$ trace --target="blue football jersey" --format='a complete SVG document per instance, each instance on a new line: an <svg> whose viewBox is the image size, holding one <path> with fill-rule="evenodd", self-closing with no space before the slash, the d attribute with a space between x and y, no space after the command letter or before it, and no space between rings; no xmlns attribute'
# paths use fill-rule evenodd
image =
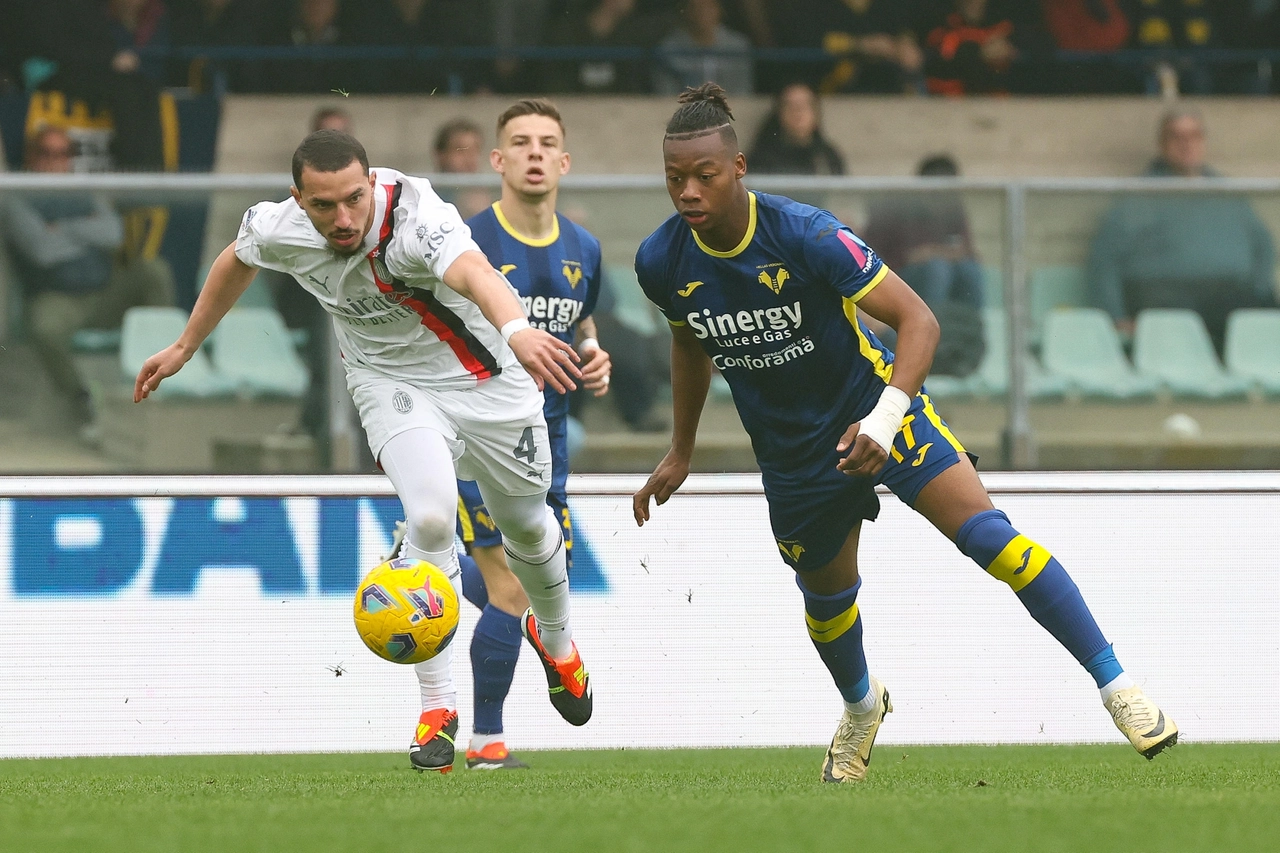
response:
<svg viewBox="0 0 1280 853"><path fill-rule="evenodd" d="M568 343L573 344L578 321L591 315L597 302L601 285L601 252L598 240L582 227L557 214L555 227L548 237L536 240L520 234L503 215L498 202L467 220L473 238L495 268L499 269L517 290L532 326L548 332ZM544 413L548 419L568 416L568 398L547 386Z"/></svg>
<svg viewBox="0 0 1280 853"><path fill-rule="evenodd" d="M643 242L636 257L637 278L645 292L673 325L688 327L726 379L762 470L784 477L829 456L834 461L836 443L845 429L871 411L891 377L893 356L857 318L856 303L889 273L879 257L829 212L779 196L751 192L749 227L740 245L723 253L707 247L678 215L674 215Z"/></svg>

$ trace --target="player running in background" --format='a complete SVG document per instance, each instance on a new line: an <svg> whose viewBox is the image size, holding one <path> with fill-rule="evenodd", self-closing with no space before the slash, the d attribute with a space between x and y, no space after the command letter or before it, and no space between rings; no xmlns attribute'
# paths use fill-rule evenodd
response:
<svg viewBox="0 0 1280 853"><path fill-rule="evenodd" d="M570 167L562 118L553 103L537 99L515 102L497 120L497 147L489 157L494 170L502 175L501 199L467 221L474 241L517 290L533 327L550 333L567 344L577 343L584 387L601 397L609 388L610 358L597 342L593 313L602 280L600 244L589 232L556 212L558 184ZM526 767L508 751L503 738L503 706L513 678L521 643L520 618L528 605L523 590L504 559L500 526L488 511L475 482L459 480L459 533L470 555L462 558L464 594L482 611L471 641L475 707L472 739L466 752L468 769L505 769ZM552 459L551 487L546 500L562 527L567 559L571 567L573 538L566 489L569 468L567 430L569 404L567 395L547 385L544 408Z"/></svg>
<svg viewBox="0 0 1280 853"><path fill-rule="evenodd" d="M262 267L290 274L331 313L350 388L375 457L395 487L409 521L401 555L435 563L460 588L460 571L453 543L457 512L456 475L476 480L490 510L502 527L508 559L532 606L523 623L545 660L556 708L578 726L591 717L591 685L572 639L564 546L560 526L545 503L551 476L551 454L538 386L570 391L580 374L572 348L550 334L530 327L518 298L477 247L453 206L440 200L427 181L382 168L370 170L365 150L351 135L323 129L308 136L294 153L292 199L261 203L247 210L236 241L215 260L184 332L175 343L147 360L136 379L134 399L139 402L184 366ZM449 772L454 760L457 717L450 648L416 667L423 708L410 757L415 769Z"/></svg>
<svg viewBox="0 0 1280 853"><path fill-rule="evenodd" d="M775 539L802 592L809 635L844 699L845 710L823 764L823 781L845 782L862 780L879 726L891 707L888 690L867 672L857 598L859 587L857 548L861 521L874 520L880 507L873 486L882 483L954 542L962 553L1012 589L1028 611L1092 676L1117 727L1147 759L1176 742L1178 729L1136 686L1123 670L1071 578L1046 549L1018 532L1004 513L994 508L969 457L922 389L939 336L936 320L921 299L846 227L825 210L744 188L745 167L722 88L710 83L685 93L667 127L663 148L668 190L677 211L640 248L635 263L641 286L672 324L673 446L634 499L634 517L641 526L650 516L650 498L663 505L686 478L713 364L724 374L758 459ZM857 309L897 330L896 357L858 320Z"/></svg>

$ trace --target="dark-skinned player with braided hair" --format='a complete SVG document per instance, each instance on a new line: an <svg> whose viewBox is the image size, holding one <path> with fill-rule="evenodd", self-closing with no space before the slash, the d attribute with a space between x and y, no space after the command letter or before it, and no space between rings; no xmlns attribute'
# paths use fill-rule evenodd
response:
<svg viewBox="0 0 1280 853"><path fill-rule="evenodd" d="M887 688L868 672L857 596L860 586L857 553L861 523L879 514L875 485L884 484L994 578L1008 584L1034 619L1071 653L1093 679L1118 729L1147 759L1177 742L1178 729L1125 673L1069 574L1047 549L1019 532L991 502L969 455L936 410L923 386L939 337L938 324L926 304L855 234L826 210L745 188L746 159L741 153L724 90L712 83L683 93L662 142L667 188L677 212L640 245L635 264L640 284L671 324L674 423L671 449L633 500L634 517L640 526L650 518L650 500L663 505L686 479L713 365L727 380L760 466L773 532L783 559L797 574L809 634L843 699L845 709L821 768L824 782L855 782L864 779L878 729L892 706ZM897 330L897 352L890 352L859 318L859 311Z"/></svg>

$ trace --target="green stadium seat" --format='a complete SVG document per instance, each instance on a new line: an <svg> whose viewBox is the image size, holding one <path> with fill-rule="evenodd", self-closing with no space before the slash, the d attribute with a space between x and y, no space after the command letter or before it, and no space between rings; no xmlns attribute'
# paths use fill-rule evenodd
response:
<svg viewBox="0 0 1280 853"><path fill-rule="evenodd" d="M1044 320L1053 309L1081 307L1086 306L1086 281L1084 268L1072 266L1056 265L1040 267L1032 271L1029 286L1031 332L1032 344L1039 344L1043 337Z"/></svg>
<svg viewBox="0 0 1280 853"><path fill-rule="evenodd" d="M147 358L174 343L182 332L187 322L187 313L178 308L156 307L132 307L125 314L121 329L120 362L123 377L129 384L133 382ZM160 396L210 397L231 393L233 386L215 372L207 354L199 349L187 364L175 375L165 379L156 393Z"/></svg>
<svg viewBox="0 0 1280 853"><path fill-rule="evenodd" d="M1006 315L1000 308L986 308L983 313L983 326L986 348L983 359L974 373L967 377L961 378L940 375L929 377L927 384L929 394L940 399L968 396L987 397L999 397L1008 394L1010 365ZM1027 378L1029 396L1037 399L1061 396L1067 389L1067 383L1059 377L1047 374L1035 359L1029 356Z"/></svg>
<svg viewBox="0 0 1280 853"><path fill-rule="evenodd" d="M984 292L984 308L1004 308L1004 272L1001 266L983 264L982 269Z"/></svg>
<svg viewBox="0 0 1280 853"><path fill-rule="evenodd" d="M1139 372L1155 379L1176 395L1216 399L1246 394L1251 384L1249 380L1227 373L1221 366L1201 317L1193 311L1181 309L1149 309L1139 313L1136 324L1134 342L1134 361Z"/></svg>
<svg viewBox="0 0 1280 853"><path fill-rule="evenodd" d="M1046 316L1041 352L1045 368L1052 374L1063 378L1071 391L1085 395L1117 399L1125 399L1154 395L1160 384L1150 377L1137 374L1124 354L1119 336L1109 315L1100 309L1091 308L1055 309Z"/></svg>
<svg viewBox="0 0 1280 853"><path fill-rule="evenodd" d="M1231 374L1247 379L1268 394L1280 394L1280 309L1242 309L1232 313L1228 319L1226 331L1225 359L1227 368Z"/></svg>
<svg viewBox="0 0 1280 853"><path fill-rule="evenodd" d="M641 335L648 337L659 333L659 328L654 317L655 309L648 300L640 286L633 268L624 264L608 265L606 272L615 297L614 315L619 322Z"/></svg>
<svg viewBox="0 0 1280 853"><path fill-rule="evenodd" d="M296 352L292 336L278 313L273 308L253 307L236 307L223 318L211 336L213 367L227 380L234 384L237 391L253 396L299 397L305 393L310 381L309 373Z"/></svg>

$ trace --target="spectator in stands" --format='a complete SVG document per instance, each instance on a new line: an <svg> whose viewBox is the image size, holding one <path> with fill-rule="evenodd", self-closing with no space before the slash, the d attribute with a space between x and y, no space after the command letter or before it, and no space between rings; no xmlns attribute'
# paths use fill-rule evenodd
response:
<svg viewBox="0 0 1280 853"><path fill-rule="evenodd" d="M255 0L171 0L171 40L175 46L253 46L261 43L263 35L269 28L263 5ZM228 85L233 91L250 91L262 83L261 62L252 61L220 62L211 68L209 61L202 57L190 60L174 60L171 64L170 80L173 85L186 86L196 91L216 90L219 85ZM214 83L215 67L223 76L223 83Z"/></svg>
<svg viewBox="0 0 1280 853"><path fill-rule="evenodd" d="M1205 49L1220 47L1216 4L1198 0L1142 0L1133 9L1134 47L1149 49L1177 49L1182 53L1177 59L1162 61L1152 68L1147 78L1148 94L1210 94L1213 90L1213 73L1211 67L1195 59L1194 54Z"/></svg>
<svg viewBox="0 0 1280 853"><path fill-rule="evenodd" d="M359 42L359 29L350 23L359 7L344 8L341 0L292 0L290 17L279 22L276 31L270 41L276 45L319 48L352 45ZM318 93L336 90L359 91L368 74L370 65L348 61L291 59L267 63L266 80L274 92Z"/></svg>
<svg viewBox="0 0 1280 853"><path fill-rule="evenodd" d="M108 30L118 51L112 61L113 69L121 73L141 72L155 83L163 83L165 63L161 57L141 58L138 52L145 48L167 48L169 44L169 15L163 0L109 0L107 6Z"/></svg>
<svg viewBox="0 0 1280 853"><path fill-rule="evenodd" d="M881 256L887 266L896 272L920 295L938 319L941 336L934 362L934 372L965 377L978 367L985 350L982 311L984 299L983 275L974 247L961 196L951 193L903 194L873 203L862 236ZM920 177L955 177L960 173L954 159L946 154L925 158L916 170Z"/></svg>
<svg viewBox="0 0 1280 853"><path fill-rule="evenodd" d="M1129 20L1120 5L1120 0L1040 0L1047 27L1056 48L1060 50L1099 54L1110 53L1124 48L1129 41L1131 30ZM1108 63L1093 62L1061 67L1057 76L1062 91L1073 94L1094 93L1116 93L1132 90L1134 83L1128 70Z"/></svg>
<svg viewBox="0 0 1280 853"><path fill-rule="evenodd" d="M653 46L665 31L666 19L660 15L643 15L637 8L637 0L561 0L550 14L549 41L560 45L593 48L632 48ZM636 93L649 91L647 60L591 58L553 63L546 76L554 90L596 93Z"/></svg>
<svg viewBox="0 0 1280 853"><path fill-rule="evenodd" d="M450 48L492 46L492 25L485 11L477 11L475 3L468 0L366 0L352 6L351 20L348 26L351 41L365 45ZM381 92L415 92L460 95L486 86L490 75L488 61L443 56L424 61L417 59L366 62L359 85L363 90Z"/></svg>
<svg viewBox="0 0 1280 853"><path fill-rule="evenodd" d="M775 106L758 132L748 158L749 166L753 172L765 174L844 175L844 159L822 134L820 109L817 94L806 83L793 83L783 88L775 100Z"/></svg>
<svg viewBox="0 0 1280 853"><path fill-rule="evenodd" d="M800 0L788 4L778 23L780 40L787 47L821 48L836 59L813 78L823 94L839 92L889 94L914 93L923 90L923 57L915 32L911 6L895 0Z"/></svg>
<svg viewBox="0 0 1280 853"><path fill-rule="evenodd" d="M730 94L748 95L754 92L754 75L750 41L745 35L728 29L723 23L723 11L719 0L687 0L681 25L661 41L654 78L655 91L661 94L676 94L688 87L696 87L708 82L717 82Z"/></svg>
<svg viewBox="0 0 1280 853"><path fill-rule="evenodd" d="M434 150L436 172L443 174L476 174L480 172L484 143L482 131L474 122L464 118L457 118L446 123L437 132ZM453 191L437 189L443 198L453 203L464 220L487 208L494 201L489 192L481 188L472 188Z"/></svg>
<svg viewBox="0 0 1280 853"><path fill-rule="evenodd" d="M1136 314L1147 308L1188 308L1201 314L1218 350L1222 352L1227 316L1237 308L1271 306L1275 300L1273 273L1275 254L1272 236L1243 196L1142 195L1123 198L1104 216L1091 247L1087 275L1092 303L1110 313L1123 336L1132 334ZM1168 111L1159 124L1159 154L1144 174L1153 177L1215 177L1218 173L1207 165L1206 129L1201 115L1189 108Z"/></svg>
<svg viewBox="0 0 1280 853"><path fill-rule="evenodd" d="M17 275L28 297L26 328L56 388L70 400L77 422L86 426L92 419L91 398L74 365L70 348L72 335L81 328L114 328L119 326L127 309L136 305L172 305L174 288L171 270L163 260L125 259L119 251L125 237L121 218L105 199L88 195L52 194L4 195L4 229ZM26 166L30 171L46 173L70 172L73 141L63 129L46 125L27 139Z"/></svg>
<svg viewBox="0 0 1280 853"><path fill-rule="evenodd" d="M337 107L324 107L317 110L313 117L311 124L312 132L319 130L337 130L349 134L354 134L354 123L349 113L344 109Z"/></svg>
<svg viewBox="0 0 1280 853"><path fill-rule="evenodd" d="M1013 87L1013 65L1016 60L1025 60L1019 71L1018 78L1036 77L1028 62L1040 55L1042 33L1037 32L1037 21L1027 9L1031 4L989 2L985 0L954 0L951 11L937 16L928 27L925 43L925 64L926 88L930 93L951 96L1008 93ZM1023 88L1035 88L1035 83L1025 83Z"/></svg>

